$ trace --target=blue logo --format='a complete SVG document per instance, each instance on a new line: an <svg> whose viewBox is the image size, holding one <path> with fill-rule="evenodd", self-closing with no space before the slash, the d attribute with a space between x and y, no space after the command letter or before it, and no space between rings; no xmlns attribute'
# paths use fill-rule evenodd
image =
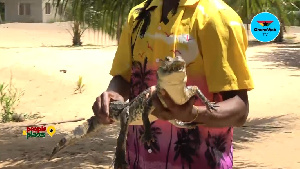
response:
<svg viewBox="0 0 300 169"><path fill-rule="evenodd" d="M270 13L266 12L261 12L263 13L260 13L253 18L251 22L251 32L254 37L259 41L264 42L269 42L273 40L279 35L280 29L280 23L277 17L274 15Z"/></svg>

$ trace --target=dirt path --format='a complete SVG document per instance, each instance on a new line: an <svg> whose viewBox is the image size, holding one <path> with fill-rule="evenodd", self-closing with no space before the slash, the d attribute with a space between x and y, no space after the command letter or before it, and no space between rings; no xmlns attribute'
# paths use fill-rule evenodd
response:
<svg viewBox="0 0 300 169"><path fill-rule="evenodd" d="M6 24L0 26L0 61L0 82L8 82L12 70L14 82L16 86L25 90L25 94L16 110L22 113L40 113L43 117L41 122L50 122L80 118L87 118L92 115L91 107L94 100L107 86L111 78L108 74L116 48L115 46L102 47L94 46L75 48L63 47L69 44L69 36L65 30L68 25L50 24ZM300 101L298 94L300 90L300 44L289 45L284 44L280 45L266 45L260 46L252 45L247 51L249 64L255 83L255 89L249 93L250 109L249 122L242 128L236 128L234 132L234 168L264 168L269 169L274 168L295 169L300 168L300 159L298 154L300 147L298 143L300 139L300 117L299 113ZM57 154L56 158L49 162L45 159L51 152L53 147L65 133L69 131L82 122L67 123L56 125L56 134L52 137L28 139L22 135L23 128L17 125L32 124L33 120L28 122L0 124L0 168L107 168L112 159L118 130L116 126L107 129L102 133L97 134L93 137L85 139ZM81 94L73 94L79 74L83 76L83 81L86 85L85 91ZM97 44L93 39L89 39L93 34L84 36L86 44ZM66 73L59 72L66 69ZM113 45L114 41L108 44ZM35 32L31 31L35 27Z"/></svg>

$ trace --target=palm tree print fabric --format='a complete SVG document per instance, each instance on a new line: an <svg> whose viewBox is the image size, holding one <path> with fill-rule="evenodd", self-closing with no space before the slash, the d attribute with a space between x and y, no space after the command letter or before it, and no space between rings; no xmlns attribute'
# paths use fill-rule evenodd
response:
<svg viewBox="0 0 300 169"><path fill-rule="evenodd" d="M161 20L162 0L147 0L135 7L129 16L128 23L123 30L118 49L114 59L110 74L113 76L120 75L131 84L130 95L131 100L148 87L156 85L157 81L156 76L156 71L159 66L158 59L163 59L167 56L173 57L179 55L187 62L187 85L197 85L209 100L217 102L223 101L218 91L226 90L253 89L253 84L245 59L245 50L247 46L245 31L239 16L221 0L180 0L174 9L172 9L168 15L167 19ZM233 152L232 142L233 128L229 127L221 128L208 128L200 125L194 129L183 129L177 128L168 122L160 120L156 120L151 123L151 131L154 136L155 140L151 145L144 144L140 142L139 138L144 133L144 129L142 125L130 125L128 134L127 145L127 161L132 169L226 169L231 169L233 164ZM199 99L194 104L198 106L203 105ZM223 54L229 59L224 61ZM225 37L231 32L229 39Z"/></svg>

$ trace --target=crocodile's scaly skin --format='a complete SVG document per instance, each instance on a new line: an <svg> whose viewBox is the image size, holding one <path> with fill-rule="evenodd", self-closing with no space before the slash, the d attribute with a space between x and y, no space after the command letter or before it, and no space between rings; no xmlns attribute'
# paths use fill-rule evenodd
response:
<svg viewBox="0 0 300 169"><path fill-rule="evenodd" d="M114 169L123 169L127 168L126 158L125 158L128 127L131 122L142 120L144 126L145 132L140 138L143 143L147 142L150 146L151 141L155 141L151 133L151 129L149 117L148 117L154 109L152 102L152 98L150 95L150 88L148 88L137 96L137 97L129 102L124 102L116 101L110 103L110 118L120 121L120 132L117 141L114 163ZM160 96L161 89L165 89L173 100L176 103L181 105L187 102L192 96L197 95L206 106L208 110L215 110L215 105L208 100L196 86L186 86L186 65L184 60L180 56L174 57L176 58L166 57L163 61L157 72L157 77L158 81L156 87L156 91L162 103L166 108L166 105ZM83 137L85 137L99 130L104 125L100 124L95 116L93 116L74 130L71 134L61 139L59 143L54 148L49 160L58 152L65 147L74 143ZM199 124L193 123L184 123L177 120L170 120L169 122L178 127L185 128L193 128Z"/></svg>

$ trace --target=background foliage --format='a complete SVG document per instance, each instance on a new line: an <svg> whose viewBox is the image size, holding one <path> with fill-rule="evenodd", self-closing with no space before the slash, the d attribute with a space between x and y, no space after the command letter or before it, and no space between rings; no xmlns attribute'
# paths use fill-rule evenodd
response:
<svg viewBox="0 0 300 169"><path fill-rule="evenodd" d="M131 8L140 3L144 0L113 0L115 1L109 0L56 0L55 2L57 9L61 4L68 12L68 17L72 20L80 23L83 27L85 26L91 28L96 31L100 31L107 34L114 39L119 39L121 31L122 26L126 20ZM245 24L249 24L252 18L257 14L261 12L270 12L274 14L278 17L282 24L282 26L288 26L297 23L297 17L300 21L300 14L292 11L300 11L300 0L224 0L227 4L233 8L240 16ZM277 41L282 41L283 34L280 34L281 38L277 39ZM281 28L284 30L284 27Z"/></svg>

